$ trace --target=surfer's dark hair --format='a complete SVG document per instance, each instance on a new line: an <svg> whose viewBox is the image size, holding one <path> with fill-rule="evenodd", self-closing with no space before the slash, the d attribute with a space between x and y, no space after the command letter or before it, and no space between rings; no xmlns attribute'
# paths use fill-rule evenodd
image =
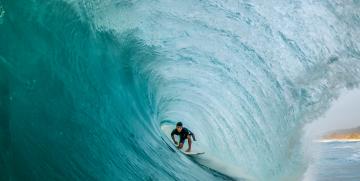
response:
<svg viewBox="0 0 360 181"><path fill-rule="evenodd" d="M182 127L183 126L182 122L177 122L176 126L178 126Z"/></svg>

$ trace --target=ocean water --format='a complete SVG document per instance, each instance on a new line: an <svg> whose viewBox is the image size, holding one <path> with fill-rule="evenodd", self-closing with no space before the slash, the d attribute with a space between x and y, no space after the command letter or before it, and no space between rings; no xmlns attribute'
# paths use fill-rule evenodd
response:
<svg viewBox="0 0 360 181"><path fill-rule="evenodd" d="M317 152L312 164L309 169L311 173L309 177L309 180L326 181L356 181L360 180L360 142L330 142L326 143L319 143Z"/></svg>
<svg viewBox="0 0 360 181"><path fill-rule="evenodd" d="M0 180L213 180L245 179L252 180L301 180L310 163L305 155L301 140L304 125L312 121L325 112L343 88L357 88L360 78L360 1L308 0L274 1L246 0L242 1L194 0L173 1L163 0L51 0L0 0ZM180 121L197 135L199 146L212 158L203 162L195 161L172 149L160 127L163 121L173 122ZM226 174L228 165L241 170L236 178ZM208 160L219 160L224 167L211 170Z"/></svg>

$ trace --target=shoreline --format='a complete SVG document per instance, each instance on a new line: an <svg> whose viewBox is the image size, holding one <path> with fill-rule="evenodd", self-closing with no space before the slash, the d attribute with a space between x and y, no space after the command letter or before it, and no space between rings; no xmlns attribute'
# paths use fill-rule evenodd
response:
<svg viewBox="0 0 360 181"><path fill-rule="evenodd" d="M326 143L329 142L360 142L360 139L317 139L319 140L314 140L314 142Z"/></svg>

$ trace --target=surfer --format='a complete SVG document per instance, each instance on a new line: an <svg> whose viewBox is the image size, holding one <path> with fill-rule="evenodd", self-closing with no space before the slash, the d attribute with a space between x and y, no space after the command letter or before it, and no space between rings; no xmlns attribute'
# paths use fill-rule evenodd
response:
<svg viewBox="0 0 360 181"><path fill-rule="evenodd" d="M178 143L175 139L174 135L178 135L180 136L179 145L176 147L180 149L182 148L185 141L186 138L188 141L188 145L189 145L187 150L186 151L186 152L190 152L191 150L192 141L191 140L191 136L192 136L194 141L196 141L194 134L191 131L184 127L183 126L181 122L177 122L176 127L171 133L172 140L173 140L176 146Z"/></svg>

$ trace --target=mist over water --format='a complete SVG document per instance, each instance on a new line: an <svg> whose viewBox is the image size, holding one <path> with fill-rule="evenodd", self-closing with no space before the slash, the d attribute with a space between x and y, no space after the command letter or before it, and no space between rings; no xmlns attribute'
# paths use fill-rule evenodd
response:
<svg viewBox="0 0 360 181"><path fill-rule="evenodd" d="M343 129L355 128L360 126L360 114L357 110L360 100L360 92L359 88L354 90L346 91L341 91L341 95L334 101L329 109L320 117L315 121L309 124L305 128L306 132L305 136L309 138L306 139L318 139L324 135L332 131Z"/></svg>
<svg viewBox="0 0 360 181"><path fill-rule="evenodd" d="M220 180L225 179L199 165L178 152L174 152L164 143L160 123L165 120L181 121L196 134L202 148L206 149L206 153L230 165L238 166L255 180L300 180L308 165L300 140L303 133L302 128L326 111L343 88L357 88L360 78L360 5L358 1L209 1L123 1L115 0L97 1L57 0L53 1L35 0L31 1L15 0L3 0L0 4L0 155L0 180Z"/></svg>

